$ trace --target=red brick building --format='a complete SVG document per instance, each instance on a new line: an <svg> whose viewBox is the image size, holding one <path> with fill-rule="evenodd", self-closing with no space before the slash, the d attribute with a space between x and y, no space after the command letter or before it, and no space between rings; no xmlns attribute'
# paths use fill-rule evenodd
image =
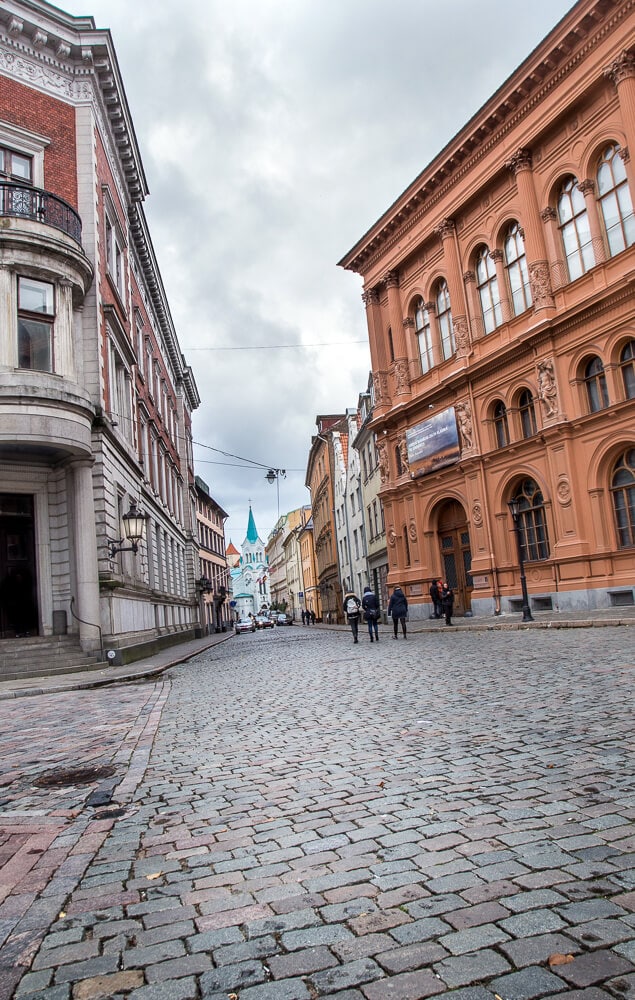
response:
<svg viewBox="0 0 635 1000"><path fill-rule="evenodd" d="M523 557L530 608L584 609L633 602L635 570L635 165L635 10L625 0L581 0L339 263L363 276L374 383L374 429L378 436L389 559L389 582L404 586L413 616L429 615L428 583L442 575L456 589L458 611L482 614L520 609L522 602L519 562ZM518 544L509 501L518 502Z"/></svg>

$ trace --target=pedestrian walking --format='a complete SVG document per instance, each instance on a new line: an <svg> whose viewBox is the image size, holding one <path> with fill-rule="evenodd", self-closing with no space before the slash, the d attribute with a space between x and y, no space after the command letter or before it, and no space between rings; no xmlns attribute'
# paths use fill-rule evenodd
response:
<svg viewBox="0 0 635 1000"><path fill-rule="evenodd" d="M433 607L433 612L432 617L435 619L440 619L443 614L440 592L440 581L432 580L429 591Z"/></svg>
<svg viewBox="0 0 635 1000"><path fill-rule="evenodd" d="M441 597L441 601L445 618L445 624L449 626L453 624L451 620L454 602L454 595L452 589L448 586L447 582L442 583Z"/></svg>
<svg viewBox="0 0 635 1000"><path fill-rule="evenodd" d="M360 616L360 612L361 602L358 596L352 591L348 591L344 596L343 601L343 609L351 629L354 643L358 643L358 631Z"/></svg>
<svg viewBox="0 0 635 1000"><path fill-rule="evenodd" d="M399 586L395 586L389 601L387 612L393 619L394 639L398 639L398 628L400 622L401 624L403 639L407 639L406 618L408 610L408 603L404 593Z"/></svg>
<svg viewBox="0 0 635 1000"><path fill-rule="evenodd" d="M378 628L378 620L380 612L379 603L378 599L375 593L371 590L370 586L365 586L361 604L368 627L370 642L379 641Z"/></svg>
<svg viewBox="0 0 635 1000"><path fill-rule="evenodd" d="M311 610L310 615L311 624L315 626L316 620L316 615L314 610Z"/></svg>
<svg viewBox="0 0 635 1000"><path fill-rule="evenodd" d="M304 608L301 613L301 620L303 625L307 624L306 623L305 612Z"/></svg>

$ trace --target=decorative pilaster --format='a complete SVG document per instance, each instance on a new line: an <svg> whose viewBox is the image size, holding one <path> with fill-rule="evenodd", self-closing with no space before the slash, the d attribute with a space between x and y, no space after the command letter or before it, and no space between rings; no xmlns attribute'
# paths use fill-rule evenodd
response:
<svg viewBox="0 0 635 1000"><path fill-rule="evenodd" d="M521 205L522 231L530 279L534 309L537 312L541 310L553 310L555 306L549 276L549 264L550 255L548 250L534 183L531 151L526 148L519 148L507 162L506 166L514 173ZM541 274L540 284L535 288L540 294L534 294L534 283L531 276L539 270Z"/></svg>
<svg viewBox="0 0 635 1000"><path fill-rule="evenodd" d="M392 332L394 356L393 371L395 379L395 394L400 396L409 395L410 391L410 383L408 375L408 354L404 329L404 319L399 288L399 278L397 270L392 270L385 275L385 279L388 295L389 314L390 326Z"/></svg>
<svg viewBox="0 0 635 1000"><path fill-rule="evenodd" d="M442 240L447 277L456 347L456 353L458 357L470 355L471 347L471 342L467 311L467 304L462 280L459 255L456 240L456 231L454 221L446 218L441 221L434 231Z"/></svg>
<svg viewBox="0 0 635 1000"><path fill-rule="evenodd" d="M604 71L604 75L611 80L616 88L618 99L622 124L626 138L626 148L635 149L635 56L634 52L622 51ZM635 169L629 157L624 162L631 191L635 189Z"/></svg>
<svg viewBox="0 0 635 1000"><path fill-rule="evenodd" d="M391 403L386 372L389 366L387 355L385 336L382 328L381 311L378 289L372 288L367 290L361 295L365 305L371 358L371 365L375 394L375 406L380 407L389 407Z"/></svg>
<svg viewBox="0 0 635 1000"><path fill-rule="evenodd" d="M17 316L15 296L14 292L15 286L12 270L8 266L0 264L0 330L4 331L0 339L0 365L12 368L17 366Z"/></svg>

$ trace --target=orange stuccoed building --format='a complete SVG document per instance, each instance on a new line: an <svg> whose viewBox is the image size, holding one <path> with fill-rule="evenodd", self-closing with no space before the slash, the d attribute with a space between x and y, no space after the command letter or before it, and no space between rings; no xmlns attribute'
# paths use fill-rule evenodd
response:
<svg viewBox="0 0 635 1000"><path fill-rule="evenodd" d="M635 574L635 31L635 7L625 0L581 0L339 263L363 277L373 373L374 408L389 556L389 582L405 588L412 618L430 615L429 582L442 577L456 589L455 612L481 615L522 610L580 610L634 603Z"/></svg>

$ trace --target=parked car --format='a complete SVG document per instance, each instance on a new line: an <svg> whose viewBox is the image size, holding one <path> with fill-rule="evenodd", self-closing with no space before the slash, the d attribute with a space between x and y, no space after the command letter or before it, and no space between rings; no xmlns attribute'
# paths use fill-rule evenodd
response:
<svg viewBox="0 0 635 1000"><path fill-rule="evenodd" d="M259 629L274 628L274 623L268 616L264 615L258 615L255 620L256 628Z"/></svg>
<svg viewBox="0 0 635 1000"><path fill-rule="evenodd" d="M254 619L250 618L242 618L237 620L234 624L235 633L240 634L244 632L256 632L256 625Z"/></svg>
<svg viewBox="0 0 635 1000"><path fill-rule="evenodd" d="M289 615L281 613L277 615L277 625L293 625L293 618Z"/></svg>

